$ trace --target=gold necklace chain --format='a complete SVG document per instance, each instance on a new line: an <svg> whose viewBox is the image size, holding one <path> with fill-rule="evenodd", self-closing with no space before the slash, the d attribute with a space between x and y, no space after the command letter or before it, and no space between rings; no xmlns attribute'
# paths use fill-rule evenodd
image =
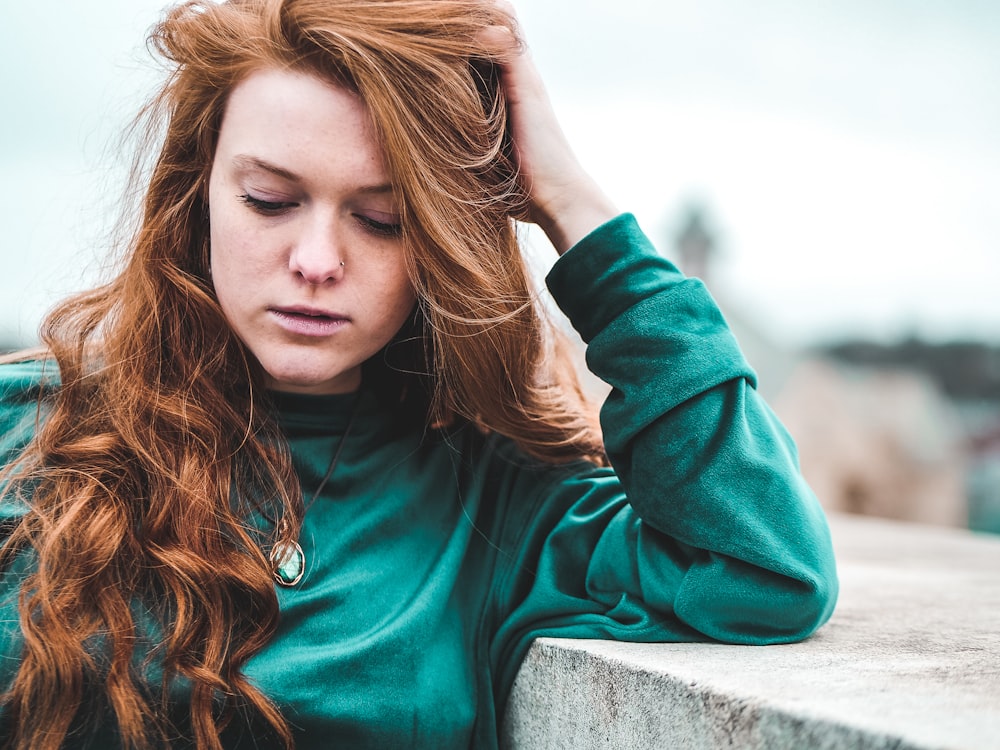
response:
<svg viewBox="0 0 1000 750"><path fill-rule="evenodd" d="M301 581L306 571L306 558L302 548L296 539L284 538L289 531L287 522L283 517L279 524L279 539L272 548L269 558L275 582L284 587L293 587ZM303 516L318 498L332 476L338 463L342 451L356 419L360 394L352 406L349 420L323 476L304 509Z"/></svg>

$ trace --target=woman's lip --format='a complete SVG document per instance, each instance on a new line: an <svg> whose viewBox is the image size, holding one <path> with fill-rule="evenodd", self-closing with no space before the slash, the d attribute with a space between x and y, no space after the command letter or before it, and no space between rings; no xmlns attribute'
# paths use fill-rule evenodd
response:
<svg viewBox="0 0 1000 750"><path fill-rule="evenodd" d="M348 316L326 309L303 305L293 305L291 306L270 308L275 312L296 315L301 315L313 317L324 317L336 319L346 319Z"/></svg>
<svg viewBox="0 0 1000 750"><path fill-rule="evenodd" d="M308 307L294 306L296 307L269 308L270 314L283 329L294 334L310 336L324 336L331 335L349 322L349 318L341 314L331 311Z"/></svg>

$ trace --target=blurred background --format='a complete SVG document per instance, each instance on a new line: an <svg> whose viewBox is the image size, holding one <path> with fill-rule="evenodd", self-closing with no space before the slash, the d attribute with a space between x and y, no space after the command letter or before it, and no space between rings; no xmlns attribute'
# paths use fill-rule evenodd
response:
<svg viewBox="0 0 1000 750"><path fill-rule="evenodd" d="M760 374L760 387L798 440L805 473L827 508L1000 532L1000 4L992 0L849 0L810 2L781 0L519 0L523 29L569 136L588 168L624 210L633 211L664 253L709 284ZM145 49L144 35L165 4L159 0L104 0L85 4L17 3L5 9L0 34L0 218L4 226L0 280L0 350L33 344L40 319L55 300L101 279L127 161L118 136L160 75ZM537 232L526 238L544 263L553 260Z"/></svg>

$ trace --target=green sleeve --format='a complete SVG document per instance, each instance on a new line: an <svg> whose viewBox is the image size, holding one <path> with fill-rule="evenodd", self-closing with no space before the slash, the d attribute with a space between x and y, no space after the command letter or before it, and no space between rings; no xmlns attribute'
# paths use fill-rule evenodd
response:
<svg viewBox="0 0 1000 750"><path fill-rule="evenodd" d="M613 388L601 412L605 441L614 470L580 466L559 471L516 519L518 539L497 609L505 615L492 645L500 697L504 696L532 639L539 636L610 638L645 642L711 640L742 644L782 643L805 638L829 618L837 596L837 578L828 527L819 503L801 476L792 439L754 389L754 377L718 309L700 281L687 278L655 251L630 215L622 215L596 230L559 260L547 280L553 295L586 341L588 366Z"/></svg>

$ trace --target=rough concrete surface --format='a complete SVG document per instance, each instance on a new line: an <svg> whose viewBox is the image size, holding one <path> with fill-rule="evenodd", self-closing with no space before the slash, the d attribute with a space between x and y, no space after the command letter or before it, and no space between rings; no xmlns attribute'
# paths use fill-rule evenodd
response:
<svg viewBox="0 0 1000 750"><path fill-rule="evenodd" d="M544 639L534 645L518 675L504 724L504 745L511 750L613 748L740 748L850 750L980 750L1000 747L1000 537L955 530L846 516L831 518L841 581L840 601L832 620L807 642L782 646L750 647L709 644L642 644Z"/></svg>

